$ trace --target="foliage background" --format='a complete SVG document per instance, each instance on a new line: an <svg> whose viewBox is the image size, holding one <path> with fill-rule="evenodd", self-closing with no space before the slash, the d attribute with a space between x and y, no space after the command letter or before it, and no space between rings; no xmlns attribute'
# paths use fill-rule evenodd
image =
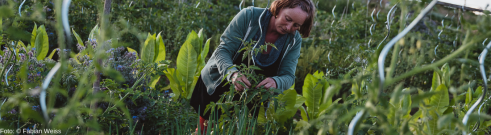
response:
<svg viewBox="0 0 491 135"><path fill-rule="evenodd" d="M180 49L186 40L188 33L203 29L205 39L211 38L210 50L214 50L219 43L219 37L230 21L239 10L240 0L191 0L113 1L110 15L108 19L110 25L104 26L102 17L103 1L97 0L73 0L69 12L70 28L78 33L86 45L79 45L74 35L66 45L58 20L60 1L37 0L25 2L21 10L22 18L17 11L21 1L10 1L2 0L0 9L2 20L2 70L6 70L8 52L5 48L11 43L28 45L31 40L31 33L36 26L45 25L49 41L49 53L58 48L58 55L39 61L30 59L28 48L22 52L27 58L16 57L14 67L7 77L11 85L7 85L5 79L1 83L2 99L9 97L9 101L1 108L2 120L1 126L13 128L38 126L55 127L37 119L40 115L26 116L30 114L41 114L39 96L27 94L42 84L42 80L57 61L64 61L67 66L52 83L55 87L50 90L49 107L57 111L78 112L77 119L70 119L67 127L61 126L68 133L88 133L83 129L88 127L101 132L143 133L150 134L175 132L180 133L188 132L195 127L197 115L188 105L187 100L172 98L173 94L169 87L170 82L163 74L164 68L159 68L158 64L166 64L170 67L176 67L176 61ZM378 53L377 45L384 45L405 27L419 12L426 5L416 2L390 1L399 4L398 8L390 17L393 21L387 40L383 41L388 31L386 25L388 13L393 4L381 5L376 1L370 2L360 0L346 1L329 1L313 0L318 8L316 21L311 36L302 40L302 53L297 67L295 89L302 96L304 92L304 82L308 75L321 70L330 84L338 89L332 99L343 99L326 116L342 116L337 123L328 126L340 128L329 132L344 133L347 125L357 109L361 108L370 96L369 92L373 86L366 84L377 82L374 67ZM475 89L483 84L476 65L477 58L484 47L481 42L491 35L489 25L484 25L491 19L487 16L478 16L460 9L437 6L423 21L400 42L399 60L389 69L393 69L393 76L398 76L414 68L430 64L443 58L463 46L466 30L472 32L473 47L468 50L458 59L447 62L450 74L448 88L454 90L449 100L455 98L454 109L458 112L466 112L465 107L472 103L472 99L459 98L468 93L480 93ZM172 61L152 64L141 62L136 58L145 44L148 33L160 33L166 48L166 60ZM91 31L98 23L104 33L102 39L113 39L112 50L107 50L105 55L95 53L89 57L72 57L65 61L59 56L80 53L91 46L103 46L101 42L94 42L88 38ZM428 70L397 82L401 88L411 89L410 95L417 95L419 90L429 92L433 86L434 70ZM104 74L101 81L102 93L98 95L91 95L90 86L95 79L92 74L98 65L93 63L93 57L107 58L103 65L110 71L117 71L117 78L110 74ZM93 113L101 116L93 120L87 104L97 100L101 112ZM369 125L377 122L370 118L359 132L383 132L382 127L370 129ZM390 100L392 93L400 89L394 85L385 88L382 99ZM154 88L147 86L152 79L146 75L162 76ZM267 0L256 0L253 6L266 7ZM312 127L303 129L299 128L294 131L319 131L320 127ZM411 116L422 109L415 104L411 109ZM66 118L73 115L53 115L49 118L56 119ZM86 104L76 104L71 100L79 96L85 98L76 98ZM302 117L299 111L294 117L295 121L300 121ZM246 1L242 7L253 5L252 1ZM459 101L465 102L463 109L459 108ZM127 47L134 49L137 53L129 53ZM377 14L374 20L371 13L374 9ZM112 110L110 105L116 105L119 109ZM471 90L463 89L470 83ZM391 65L392 61L388 59L385 65ZM291 120L290 124L302 125ZM354 89L360 89L359 96ZM473 94L474 100L479 95ZM461 113L454 113L461 118ZM391 58L395 52L386 57ZM488 60L485 65L491 65ZM491 70L485 72L490 75ZM119 82L121 77L124 81Z"/></svg>

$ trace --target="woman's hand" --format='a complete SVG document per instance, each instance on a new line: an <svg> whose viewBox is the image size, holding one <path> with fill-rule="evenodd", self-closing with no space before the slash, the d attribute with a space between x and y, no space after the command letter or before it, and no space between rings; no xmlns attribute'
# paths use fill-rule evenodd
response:
<svg viewBox="0 0 491 135"><path fill-rule="evenodd" d="M236 73L233 73L232 83L234 84L236 90L240 92L244 90L245 88L250 89L248 88L252 85L251 84L246 77L239 72L234 72ZM245 84L245 86L242 85ZM238 83L241 82L243 83Z"/></svg>
<svg viewBox="0 0 491 135"><path fill-rule="evenodd" d="M274 88L276 89L277 85L276 87L276 83L275 80L269 77L265 79L256 86L256 88L260 88L262 86L267 89Z"/></svg>

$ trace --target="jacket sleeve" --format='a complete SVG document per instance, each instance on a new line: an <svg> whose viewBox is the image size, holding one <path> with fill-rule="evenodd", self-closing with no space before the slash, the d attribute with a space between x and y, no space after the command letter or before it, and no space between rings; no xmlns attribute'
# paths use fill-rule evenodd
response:
<svg viewBox="0 0 491 135"><path fill-rule="evenodd" d="M296 40L293 46L287 53L280 66L279 72L277 76L272 77L275 81L278 89L280 89L283 91L289 89L293 84L295 80L295 75L296 67L298 62L298 58L300 57L301 44L302 40L299 36L295 36L295 40Z"/></svg>
<svg viewBox="0 0 491 135"><path fill-rule="evenodd" d="M232 59L234 55L238 51L241 44L241 40L244 36L248 27L248 23L250 19L247 12L251 12L249 8L245 8L240 11L233 19L223 33L220 38L220 44L214 52L214 57L220 75L223 76L227 75L227 80L230 80L231 73L233 73L239 70L235 67L229 68L233 66L233 61Z"/></svg>

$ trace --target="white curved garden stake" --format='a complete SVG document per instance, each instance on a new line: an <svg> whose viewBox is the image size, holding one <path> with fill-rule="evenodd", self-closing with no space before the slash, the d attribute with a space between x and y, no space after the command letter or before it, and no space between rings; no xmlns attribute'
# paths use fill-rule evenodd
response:
<svg viewBox="0 0 491 135"><path fill-rule="evenodd" d="M63 27L65 31L66 35L66 36L70 41L71 34L68 18L68 12L71 1L72 0L63 0L62 8L61 11L61 15Z"/></svg>
<svg viewBox="0 0 491 135"><path fill-rule="evenodd" d="M47 123L48 119L48 116L46 108L46 90L50 82L55 74L61 66L61 63L58 62L50 71L47 75L45 80L44 81L42 85L42 89L40 95L40 105L43 112L44 117Z"/></svg>
<svg viewBox="0 0 491 135"><path fill-rule="evenodd" d="M18 11L19 9L18 13L19 11L19 16L22 17L21 13L21 9L26 0L24 0L20 5Z"/></svg>
<svg viewBox="0 0 491 135"><path fill-rule="evenodd" d="M484 49L479 58L480 67L481 75L483 79L483 84L484 86L482 90L482 94L479 98L469 109L465 115L462 122L463 122L464 126L466 126L468 122L470 114L472 114L472 113L477 106L481 103L486 95L487 91L487 82L485 70L484 65L484 61L488 52L488 51L491 47L491 42L490 42L485 49ZM464 135L467 134L466 131L463 131L463 133ZM480 112L480 109L479 110Z"/></svg>
<svg viewBox="0 0 491 135"><path fill-rule="evenodd" d="M397 5L396 3L389 11L387 17L387 22L386 20L387 26L386 24L388 31L386 37L381 41L377 47L377 50L383 42L387 39L390 33L390 25L391 23L390 18L391 14L396 7Z"/></svg>
<svg viewBox="0 0 491 135"><path fill-rule="evenodd" d="M336 5L335 5L332 10L332 14L335 19L336 17L334 11L336 7Z"/></svg>
<svg viewBox="0 0 491 135"><path fill-rule="evenodd" d="M378 63L378 67L380 78L380 87L378 96L379 96L383 89L385 80L384 69L384 65L385 59L389 51L395 44L398 41L410 31L419 21L423 19L423 18L436 4L438 0L433 0L425 9L421 11L421 12L404 30L391 40L390 40L388 44L384 47L379 56ZM356 126L359 120L365 115L366 109L364 109L359 112L356 115L351 122L350 122L348 131L348 135L354 135L354 132L356 128ZM391 12L390 10L389 13Z"/></svg>

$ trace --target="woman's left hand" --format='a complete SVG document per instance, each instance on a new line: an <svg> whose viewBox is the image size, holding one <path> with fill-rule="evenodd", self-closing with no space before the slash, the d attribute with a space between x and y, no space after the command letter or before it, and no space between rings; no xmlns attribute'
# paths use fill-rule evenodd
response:
<svg viewBox="0 0 491 135"><path fill-rule="evenodd" d="M267 89L274 88L276 89L276 84L275 80L269 77L265 79L256 86L256 88L260 88L262 86Z"/></svg>

